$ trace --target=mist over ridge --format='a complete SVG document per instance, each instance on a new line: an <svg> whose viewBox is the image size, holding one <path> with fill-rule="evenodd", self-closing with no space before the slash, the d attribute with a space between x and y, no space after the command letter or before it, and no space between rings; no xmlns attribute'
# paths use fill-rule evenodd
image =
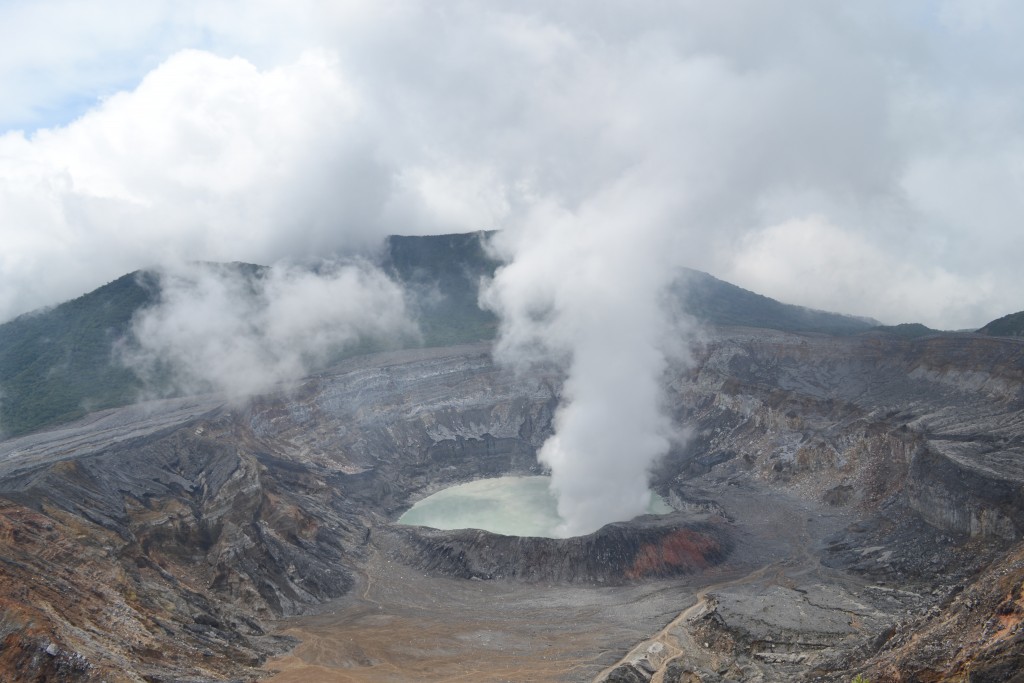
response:
<svg viewBox="0 0 1024 683"><path fill-rule="evenodd" d="M139 378L120 362L136 311L156 305L160 286L155 271L140 271L124 276L74 300L0 324L0 372L0 426L9 436L82 416L85 412L128 403L142 395L163 394L172 388L169 376L153 377L157 386L141 384ZM498 320L494 314L477 307L479 282L493 275L499 262L485 255L478 232L425 237L389 237L382 255L375 260L390 279L403 283L405 312L420 330L423 338L406 337L404 342L440 346L495 338ZM849 317L813 311L776 302L695 271L683 271L672 296L704 323L849 334L869 328L869 323ZM358 353L386 347L393 339L352 347L346 353ZM253 276L267 267L224 264L221 268L236 268ZM180 383L195 388L195 378Z"/></svg>
<svg viewBox="0 0 1024 683"><path fill-rule="evenodd" d="M360 344L381 348L398 347L418 339L419 331L407 312L403 288L366 260L343 263L325 262L313 268L283 264L263 269L214 264L184 264L157 272L158 301L134 314L129 337L118 358L148 386L160 386L163 391L186 394L215 390L239 401L302 378Z"/></svg>
<svg viewBox="0 0 1024 683"><path fill-rule="evenodd" d="M670 284L657 284L654 295L637 297L630 271L648 269L649 254L611 264L587 259L627 251L600 249L591 257L571 239L568 252L538 240L536 258L554 270L531 270L531 259L504 262L495 241L501 234L480 232L427 237L390 237L381 255L299 265L183 264L130 277L110 293L125 292L123 305L103 296L80 310L85 323L97 311L122 310L121 319L110 319L95 344L75 351L81 360L68 365L57 360L64 352L56 345L55 365L28 364L46 374L52 390L27 384L34 375L12 372L26 363L16 351L32 338L33 324L52 318L68 323L64 307L27 316L0 327L0 336L17 341L2 359L11 365L0 378L7 400L0 402L0 424L9 434L143 397L219 391L238 400L288 385L344 356L389 348L442 345L497 337L496 356L512 365L561 359L567 377L555 422L556 434L541 450L541 460L551 468L568 534L587 533L610 521L631 518L647 507L648 470L674 443L681 447L686 431L668 427L662 408L660 374L670 353L674 363L685 363L687 339L708 323L847 334L868 331L877 321L819 312L775 302L698 272L672 265L660 271ZM518 288L545 280L566 285L560 299L516 299ZM501 295L495 289L518 268L530 275ZM87 385L63 382L64 373L79 373L84 364L94 376ZM499 294L521 309L492 314ZM27 386L47 402L25 402ZM65 331L71 340L96 325ZM651 322L615 324L639 314ZM621 418L632 415L633 431L623 430ZM604 272L620 272L625 280L604 279ZM650 310L636 305L641 299L658 302ZM586 312L582 318L563 317L570 311ZM54 342L47 339L39 349L43 354Z"/></svg>
<svg viewBox="0 0 1024 683"><path fill-rule="evenodd" d="M220 390L239 399L293 382L342 356L399 346L442 345L494 338L500 319L477 306L478 284L497 273L501 262L482 248L495 233L469 233L428 237L391 237L382 255L373 260L337 261L315 267L282 264L273 268L240 264L189 264L165 272L149 271L125 278L53 311L36 313L0 327L0 337L11 340L4 362L17 363L17 348L54 349L54 360L64 356L59 343L29 341L53 324L70 325L66 333L79 347L86 330L97 329L91 320L96 312L122 310L121 317L108 319L98 346L81 347L71 365L30 363L44 372L53 385L34 384L33 393L47 397L48 412L31 412L33 404L25 400L21 380L8 369L1 384L10 398L0 406L9 433L80 415L84 409L122 404L138 397ZM846 334L867 331L874 322L782 304L725 283L703 273L678 269L659 311L690 310L701 324L721 324ZM649 461L632 459L634 446L625 435L597 452L598 460L583 458L555 468L573 473L565 481L586 481L589 487L566 492L584 505L610 495L626 503L613 517L632 516L646 504L647 468L666 446L664 441L651 441ZM600 389L613 399L621 389L617 373L634 366L605 362L626 352L607 351L594 357L605 383ZM670 326L672 341L653 351L652 362L661 363L665 351L680 361L679 344L688 327ZM622 467L613 489L598 493L603 462ZM83 366L102 377L83 386L61 379L69 372L78 377ZM595 344L616 340L600 317L593 318ZM653 410L636 418L661 420L658 405L658 378L651 376ZM553 441L545 461L550 465L563 457L560 440ZM682 434L657 426L654 431L668 439L682 439ZM619 495L631 475L637 495ZM550 350L540 347L532 360L548 362ZM518 358L500 345L498 355L508 361ZM83 328L67 313L79 309ZM296 310L282 312L279 305L288 302ZM578 531L601 523L592 521L577 527ZM569 382L564 395L576 390ZM81 356L92 347L94 356ZM600 417L602 425L615 421Z"/></svg>

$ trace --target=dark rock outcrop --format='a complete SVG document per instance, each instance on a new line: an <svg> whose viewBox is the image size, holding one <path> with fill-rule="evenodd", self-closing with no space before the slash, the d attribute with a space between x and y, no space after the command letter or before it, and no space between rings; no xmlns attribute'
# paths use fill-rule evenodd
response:
<svg viewBox="0 0 1024 683"><path fill-rule="evenodd" d="M469 579L512 579L526 581L600 583L610 585L650 578L662 578L704 570L721 562L728 555L733 543L727 524L720 518L694 520L677 513L658 518L645 517L631 522L610 524L589 535L565 539L512 537L476 530L442 531L419 527L395 527L388 532L397 540L395 552L403 561L423 569Z"/></svg>

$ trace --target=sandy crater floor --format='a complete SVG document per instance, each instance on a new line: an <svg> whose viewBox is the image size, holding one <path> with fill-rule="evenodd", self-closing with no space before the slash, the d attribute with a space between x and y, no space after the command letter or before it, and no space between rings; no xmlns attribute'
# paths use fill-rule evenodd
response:
<svg viewBox="0 0 1024 683"><path fill-rule="evenodd" d="M330 611L281 623L282 631L303 641L291 654L268 662L268 668L282 672L268 679L277 683L323 681L585 681L616 659L623 646L645 637L645 624L663 622L674 617L674 606L693 600L693 591L683 582L660 582L622 588L559 586L534 586L430 577L376 556L368 570L373 580L362 588L361 596L332 603Z"/></svg>
<svg viewBox="0 0 1024 683"><path fill-rule="evenodd" d="M832 509L809 509L805 503L778 494L721 486L715 496L736 522L741 536L738 548L726 564L698 575L617 587L518 584L498 581L469 581L428 575L387 559L387 549L375 549L357 591L328 605L318 614L281 621L277 631L302 641L291 653L267 662L273 683L451 681L591 681L600 676L637 646L644 643L696 605L700 597L717 586L752 584L764 586L793 584L794 577L822 579L816 555L822 539L849 521ZM830 571L829 582L846 583Z"/></svg>

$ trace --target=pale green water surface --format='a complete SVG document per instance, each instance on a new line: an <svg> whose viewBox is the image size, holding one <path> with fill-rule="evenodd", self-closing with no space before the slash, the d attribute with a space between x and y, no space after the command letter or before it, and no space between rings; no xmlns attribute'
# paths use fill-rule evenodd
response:
<svg viewBox="0 0 1024 683"><path fill-rule="evenodd" d="M506 476L497 478L483 479L450 487L421 500L398 519L399 524L424 526L445 530L475 528L506 535L557 538L556 530L562 521L557 512L557 501L549 488L550 478L545 476ZM673 510L660 496L652 494L648 514L665 514Z"/></svg>

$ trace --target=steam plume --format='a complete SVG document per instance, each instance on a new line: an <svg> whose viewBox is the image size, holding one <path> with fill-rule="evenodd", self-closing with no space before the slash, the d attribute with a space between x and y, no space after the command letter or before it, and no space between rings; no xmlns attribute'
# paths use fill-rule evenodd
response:
<svg viewBox="0 0 1024 683"><path fill-rule="evenodd" d="M482 302L503 316L497 353L500 358L514 362L531 361L553 353L567 369L561 404L555 416L555 434L543 445L538 458L551 468L552 487L558 497L558 511L564 522L560 531L565 537L589 533L610 522L628 519L644 513L649 506L648 468L668 450L673 430L661 407L661 378L667 362L663 343L667 325L659 301L670 280L670 232L664 229L665 198L639 188L629 179L600 194L573 213L550 202L537 208L521 227L497 235L492 244L498 255L510 260L483 290Z"/></svg>
<svg viewBox="0 0 1024 683"><path fill-rule="evenodd" d="M237 399L269 390L276 384L299 379L336 354L364 340L384 341L418 334L406 313L403 290L378 270L364 263L325 265L316 272L287 265L262 270L240 265L192 264L166 269L160 273L160 303L139 313L132 326L136 344L122 353L124 362L150 384L188 392L215 389Z"/></svg>

